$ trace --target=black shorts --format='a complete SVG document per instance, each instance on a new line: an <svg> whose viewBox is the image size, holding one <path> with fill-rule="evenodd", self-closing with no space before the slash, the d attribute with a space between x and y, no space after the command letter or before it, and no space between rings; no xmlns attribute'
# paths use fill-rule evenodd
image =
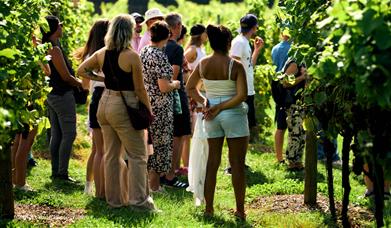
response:
<svg viewBox="0 0 391 228"><path fill-rule="evenodd" d="M276 109L275 120L277 123L277 129L282 130L288 129L287 128L287 118L286 109L282 107L276 106Z"/></svg>
<svg viewBox="0 0 391 228"><path fill-rule="evenodd" d="M248 111L247 116L248 118L249 128L256 126L257 124L255 112L254 99L255 96L253 95L249 96L247 96L246 102L248 106Z"/></svg>
<svg viewBox="0 0 391 228"><path fill-rule="evenodd" d="M191 135L191 123L189 107L188 99L186 93L186 92L179 90L180 99L181 99L182 114L176 115L174 115L174 137L178 137L187 135Z"/></svg>
<svg viewBox="0 0 391 228"><path fill-rule="evenodd" d="M104 90L104 87L95 87L92 95L90 104L89 109L89 127L93 129L100 128L101 128L97 120L97 112L100 100Z"/></svg>

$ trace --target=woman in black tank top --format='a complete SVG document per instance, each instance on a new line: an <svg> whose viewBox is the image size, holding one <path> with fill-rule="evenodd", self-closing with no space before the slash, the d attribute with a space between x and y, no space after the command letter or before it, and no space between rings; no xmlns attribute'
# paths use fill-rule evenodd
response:
<svg viewBox="0 0 391 228"><path fill-rule="evenodd" d="M145 131L134 129L127 114L126 105L136 108L139 100L143 103L151 110L151 106L144 85L141 67L141 62L139 56L130 46L135 20L129 15L119 15L113 19L110 23L108 31L105 37L105 47L97 51L80 65L77 73L83 77L95 80L104 81L106 88L100 101L97 114L98 121L102 129L104 141L104 147L105 155L103 163L104 163L105 194L106 202L112 207L120 207L130 205L134 205L149 210L156 210L152 199L149 194L148 178L147 173L147 155L145 135ZM93 71L103 70L104 78L93 74ZM124 152L126 152L128 159L128 165L124 162ZM127 104L125 105L121 95L123 95Z"/></svg>
<svg viewBox="0 0 391 228"><path fill-rule="evenodd" d="M75 100L72 89L75 86L81 87L81 80L74 77L70 62L61 49L59 41L62 35L62 24L56 16L45 16L50 29L47 32L42 29L43 36L42 41L44 44L50 42L53 47L48 53L52 57L49 63L51 72L49 85L52 89L48 96L47 100L50 120L51 124L51 129L50 150L52 158L52 178L68 181L74 181L68 174L68 166L73 143L76 136L76 113Z"/></svg>

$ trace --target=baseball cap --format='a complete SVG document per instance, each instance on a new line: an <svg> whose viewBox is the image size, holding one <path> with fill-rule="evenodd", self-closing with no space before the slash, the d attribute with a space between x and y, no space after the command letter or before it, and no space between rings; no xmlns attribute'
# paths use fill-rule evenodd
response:
<svg viewBox="0 0 391 228"><path fill-rule="evenodd" d="M190 31L190 35L193 36L200 35L206 31L206 29L204 25L200 24L195 24L195 25L191 27Z"/></svg>
<svg viewBox="0 0 391 228"><path fill-rule="evenodd" d="M258 20L256 16L252 14L247 14L241 18L240 21L240 32L245 33L251 30L254 26L258 25Z"/></svg>
<svg viewBox="0 0 391 228"><path fill-rule="evenodd" d="M133 16L134 20L135 18L136 23L140 23L144 22L144 17L140 14L136 12L132 13L131 16Z"/></svg>
<svg viewBox="0 0 391 228"><path fill-rule="evenodd" d="M157 8L153 8L146 11L145 16L145 21L142 23L144 23L151 19L156 18L164 18L164 14L160 11L161 10Z"/></svg>

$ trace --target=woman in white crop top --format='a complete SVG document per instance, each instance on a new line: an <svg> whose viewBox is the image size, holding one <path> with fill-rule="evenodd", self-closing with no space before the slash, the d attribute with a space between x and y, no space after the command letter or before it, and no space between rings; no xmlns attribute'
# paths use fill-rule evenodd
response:
<svg viewBox="0 0 391 228"><path fill-rule="evenodd" d="M206 27L201 24L196 24L191 28L190 32L191 38L188 45L187 46L184 53L185 57L189 64L190 70L193 71L201 59L206 56L206 54L203 45L208 39L208 37L206 33Z"/></svg>
<svg viewBox="0 0 391 228"><path fill-rule="evenodd" d="M214 193L216 182L216 175L221 160L221 156L224 139L227 138L229 150L229 158L232 168L232 180L235 194L236 204L235 216L241 219L245 219L244 203L245 193L245 168L244 163L247 149L249 132L247 117L247 107L244 103L247 96L247 85L245 71L241 63L229 57L228 52L232 38L231 32L225 26L220 26L208 25L207 32L213 53L200 61L190 77L186 87L190 96L196 101L203 104L203 110L205 122L205 128L208 136L209 154L207 165L204 192L206 204L205 215L212 216L214 211L213 207ZM204 83L206 93L206 97L201 94L197 86L201 79Z"/></svg>

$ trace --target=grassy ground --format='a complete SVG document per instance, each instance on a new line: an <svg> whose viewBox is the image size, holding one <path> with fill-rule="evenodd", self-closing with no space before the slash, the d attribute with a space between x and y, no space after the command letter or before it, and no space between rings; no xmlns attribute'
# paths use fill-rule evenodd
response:
<svg viewBox="0 0 391 228"><path fill-rule="evenodd" d="M249 226L262 227L313 227L336 226L331 221L329 214L319 210L299 212L293 211L289 213L276 211L269 211L262 207L251 206L253 202L262 197L277 195L303 194L303 185L304 172L295 173L286 171L285 166L276 164L274 154L260 152L257 146L252 146L248 152L247 163L252 168L247 173L247 183L246 204L248 215L247 223L236 222L233 217L234 201L233 190L231 185L230 176L224 175L223 170L227 162L226 156L228 148L224 148L224 156L218 175L215 205L216 217L206 220L202 215L203 207L195 208L192 195L184 190L171 189L167 188L165 193L159 194L153 196L157 206L163 211L158 214L150 214L129 208L113 209L109 208L105 202L83 194L85 174L85 165L89 150L89 137L85 128L86 113L83 107L79 107L78 126L79 133L76 144L75 155L70 162L70 175L81 182L77 184L66 184L62 182L53 181L49 178L50 174L50 160L38 158L39 166L29 171L28 182L36 191L31 193L15 192L16 202L20 204L29 204L50 206L56 208L72 208L85 210L85 216L69 226L76 227L127 227L131 226L140 227L223 227ZM352 189L350 200L353 205L359 205L365 208L370 206L370 201L361 197L365 189L362 178L352 175L351 180ZM318 168L318 192L322 195L327 196L326 172L323 164L319 163ZM335 194L337 202L342 200L341 173L340 169L335 169ZM45 222L36 221L32 223L15 220L7 226L36 226L45 225ZM390 220L390 208L386 207L386 220ZM361 224L370 226L374 222L362 220ZM43 145L35 145L35 148L43 148ZM37 142L42 143L42 137ZM42 151L37 154L44 155Z"/></svg>

